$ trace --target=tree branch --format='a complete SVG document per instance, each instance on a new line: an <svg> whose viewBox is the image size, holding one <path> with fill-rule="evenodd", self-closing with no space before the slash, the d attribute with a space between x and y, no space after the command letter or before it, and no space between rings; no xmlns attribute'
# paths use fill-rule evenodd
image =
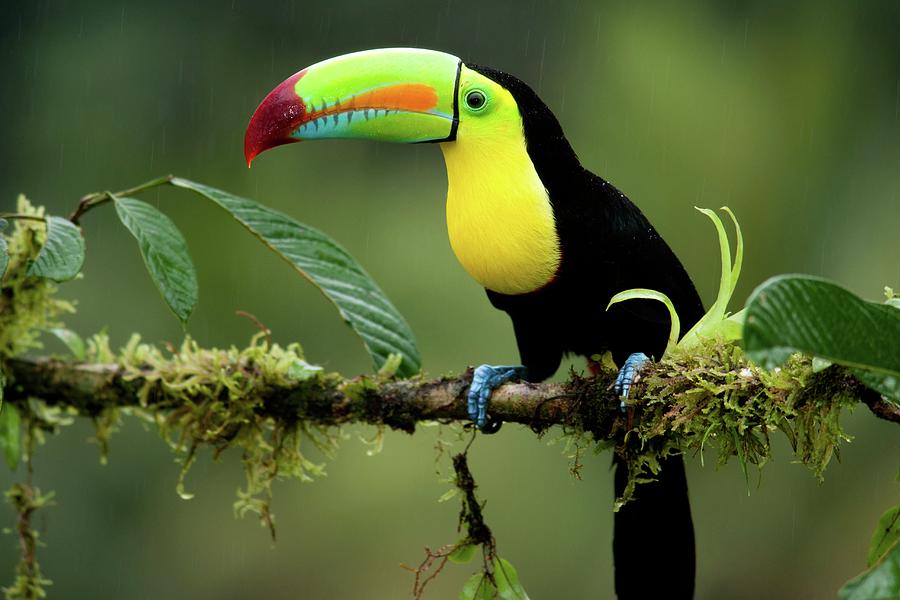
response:
<svg viewBox="0 0 900 600"><path fill-rule="evenodd" d="M348 383L335 377L326 377L283 385L268 385L260 390L259 409L265 415L288 420L304 420L323 425L334 425L352 422L387 425L411 433L417 422L431 420L467 420L465 396L471 376L471 369L460 375L429 380L421 379L377 382L376 378L361 377L349 382L366 383L348 388ZM496 390L491 399L491 416L498 420L527 425L538 432L554 425L576 426L605 438L621 416L617 398L611 388L613 375L607 372L587 379L573 373L567 382L538 384L522 383L507 384ZM94 415L107 408L139 405L139 391L148 382L115 364L80 364L45 358L11 360L7 363L13 384L6 391L6 400L18 403L35 396L52 405L72 406L83 414ZM830 371L829 382L832 390L851 394L867 405L876 417L900 423L900 410L839 369L830 369L814 375L808 386L815 386ZM159 408L176 408L158 380L150 388L147 404ZM645 368L643 382L652 377L669 379L672 386L678 386L679 376L673 376L665 364L653 363ZM640 399L643 385L638 381L635 396Z"/></svg>

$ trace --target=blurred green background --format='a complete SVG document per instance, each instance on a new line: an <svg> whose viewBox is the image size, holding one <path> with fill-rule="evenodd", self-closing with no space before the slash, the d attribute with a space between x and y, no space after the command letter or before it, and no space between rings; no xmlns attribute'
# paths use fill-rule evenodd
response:
<svg viewBox="0 0 900 600"><path fill-rule="evenodd" d="M283 78L320 59L363 48L409 45L439 49L516 74L532 85L555 112L584 164L619 186L643 209L681 257L708 303L712 299L719 268L713 229L692 206L733 207L745 229L747 256L738 301L771 274L798 271L833 278L866 298L881 299L883 285L900 286L900 3L691 1L672 3L385 1L369 3L223 0L177 3L43 1L8 3L0 27L4 93L0 94L0 197L7 211L19 192L65 215L84 192L125 187L170 172L252 197L330 233L358 257L412 324L429 374L457 371L470 363L516 361L512 328L456 262L446 239L443 205L447 179L438 148L331 141L283 148L264 155L248 172L242 157L243 130L258 101ZM242 476L236 455L198 462L187 483L196 498L183 502L174 493L177 466L155 433L130 420L113 440L110 464L100 467L89 424L83 422L53 438L37 453L35 480L43 488L56 490L58 504L40 515L43 564L57 598L404 598L413 578L397 565L419 563L423 548L454 541L458 504L435 501L449 487L435 475L434 429L387 436L383 453L368 458L353 428L327 478L310 485L288 482L276 486L277 545L253 518L235 520L230 506ZM698 543L698 598L827 598L863 567L869 538L880 513L897 500L897 430L860 409L843 420L853 438L820 486L778 438L774 461L747 487L736 464L721 469L688 460ZM571 479L561 449L509 425L499 435L477 441L471 463L503 556L513 561L533 599L612 597L610 456L587 457L583 482ZM273 329L277 342L302 341L310 360L349 375L367 371L370 360L326 300L219 211L184 192L168 190L144 196L171 216L186 234L199 274L202 300L187 330L205 345L243 344L255 329L234 310L248 310ZM138 330L148 341L178 341L183 333L145 274L133 241L107 206L83 220L89 250L84 279L62 287L80 306L68 324L84 335L106 327L116 345ZM427 598L454 598L471 568L452 565L434 583ZM0 538L0 581L10 582L17 549L12 536ZM0 486L23 475L1 474Z"/></svg>

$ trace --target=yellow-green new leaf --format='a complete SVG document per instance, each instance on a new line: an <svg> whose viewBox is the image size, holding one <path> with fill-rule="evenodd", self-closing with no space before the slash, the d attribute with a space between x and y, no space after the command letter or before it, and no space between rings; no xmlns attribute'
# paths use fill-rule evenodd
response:
<svg viewBox="0 0 900 600"><path fill-rule="evenodd" d="M740 331L732 324L721 325L726 318L726 311L741 272L744 250L742 233L738 222L732 211L727 207L721 207L730 217L735 227L736 249L733 265L732 262L730 244L721 219L711 210L695 207L700 212L710 218L716 228L720 249L721 270L719 290L715 302L703 316L684 336L681 341L681 346L686 347L695 343L699 337L711 338L721 334L727 336L736 336L727 339L740 339Z"/></svg>
<svg viewBox="0 0 900 600"><path fill-rule="evenodd" d="M673 304L667 295L655 290L640 288L634 288L617 293L612 297L606 309L607 310L613 305L627 300L638 299L642 299L655 300L663 303L668 310L671 318L671 324L668 342L664 354L669 354L678 342L680 331L680 320L675 309Z"/></svg>

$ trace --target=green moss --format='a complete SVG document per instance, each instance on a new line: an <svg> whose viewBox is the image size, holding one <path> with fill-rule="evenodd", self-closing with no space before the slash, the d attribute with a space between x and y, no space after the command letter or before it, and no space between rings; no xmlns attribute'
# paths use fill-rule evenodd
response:
<svg viewBox="0 0 900 600"><path fill-rule="evenodd" d="M7 359L41 347L38 337L42 331L61 324L57 321L62 314L74 312L74 303L56 298L57 286L48 280L26 275L28 267L37 255L46 235L46 227L42 221L27 219L16 219L11 222L10 231L3 234L8 243L9 259L7 270L0 283L0 359ZM44 217L44 208L32 206L24 195L19 195L17 202L17 214Z"/></svg>
<svg viewBox="0 0 900 600"><path fill-rule="evenodd" d="M181 466L176 491L186 500L193 495L185 490L185 478L199 451L208 448L216 459L229 448L240 450L246 483L239 491L234 507L237 516L255 512L274 537L274 518L271 512L272 485L277 479L291 478L306 482L324 474L324 465L311 459L300 447L309 445L329 459L337 450L341 436L339 428L317 425L286 412L277 406L263 406L260 399L271 389L300 384L319 385L328 377L320 368L305 362L300 344L283 347L268 342L264 333L258 333L246 348L204 349L188 336L180 347L164 351L142 342L135 334L115 359L131 379L142 378L143 383L138 393L142 408L119 410L137 414L157 425L162 436L178 455ZM109 353L107 339L100 334L89 341L89 360L99 360Z"/></svg>
<svg viewBox="0 0 900 600"><path fill-rule="evenodd" d="M641 392L630 415L619 419L610 438L603 441L624 458L629 466L629 483L622 498L617 499L617 507L631 498L637 484L651 480L658 472L661 459L672 454L695 453L703 462L707 453L715 449L717 465L724 465L733 457L737 457L747 478L751 465L760 468L772 457L771 433L780 431L786 436L794 451L796 459L809 467L819 479L841 443L850 439L841 429L840 416L844 409L851 409L859 401L844 371L834 366L814 373L811 359L797 354L776 371L765 371L750 363L736 344L707 340L690 349L677 351L663 360L643 378Z"/></svg>
<svg viewBox="0 0 900 600"><path fill-rule="evenodd" d="M17 517L15 532L18 537L22 555L16 567L16 576L13 584L2 589L6 600L34 600L46 597L46 589L52 582L44 577L36 557L36 548L41 545L39 532L32 525L32 518L35 511L51 504L53 493L41 494L39 490L27 484L14 484L5 493L6 501L12 505Z"/></svg>

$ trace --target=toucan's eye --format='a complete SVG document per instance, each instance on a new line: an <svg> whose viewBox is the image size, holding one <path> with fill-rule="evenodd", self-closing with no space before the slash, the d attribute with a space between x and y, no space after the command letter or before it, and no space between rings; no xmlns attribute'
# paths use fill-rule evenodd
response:
<svg viewBox="0 0 900 600"><path fill-rule="evenodd" d="M465 100L468 107L473 110L479 110L485 106L486 100L484 93L479 90L472 90L466 94Z"/></svg>

